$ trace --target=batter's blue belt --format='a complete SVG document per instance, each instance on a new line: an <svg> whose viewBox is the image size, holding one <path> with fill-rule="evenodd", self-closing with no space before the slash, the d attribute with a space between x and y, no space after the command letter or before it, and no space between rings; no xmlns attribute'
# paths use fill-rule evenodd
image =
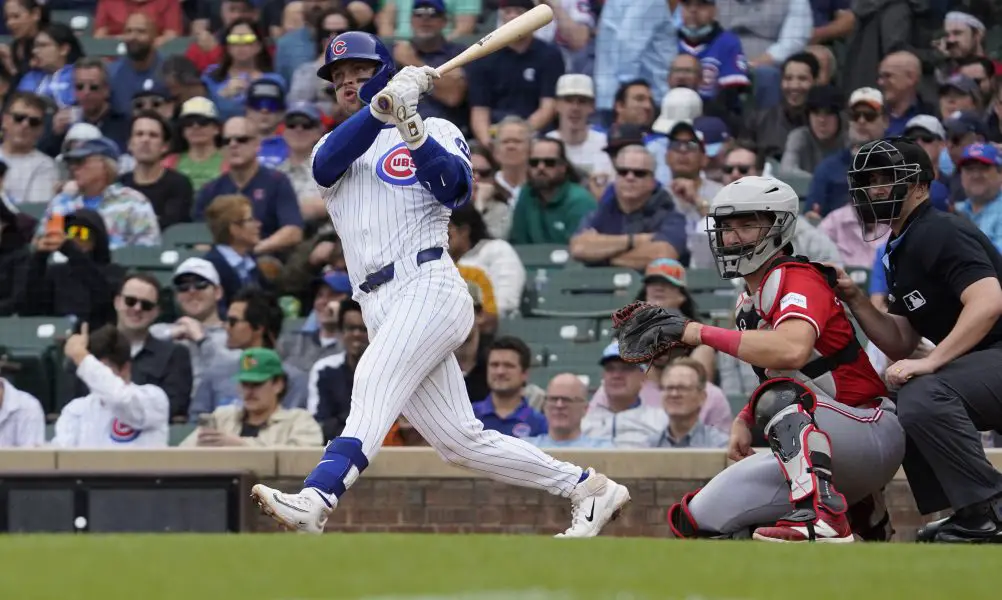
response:
<svg viewBox="0 0 1002 600"><path fill-rule="evenodd" d="M391 263L368 275L367 275L363 283L359 285L359 289L365 293L370 293L394 279L395 273L394 263ZM418 252L416 256L416 262L418 266L440 259L444 251L443 247L432 247Z"/></svg>

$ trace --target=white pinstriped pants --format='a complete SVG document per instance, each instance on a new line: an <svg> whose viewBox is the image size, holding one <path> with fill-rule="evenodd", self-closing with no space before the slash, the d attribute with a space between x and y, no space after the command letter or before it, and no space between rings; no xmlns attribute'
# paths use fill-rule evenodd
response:
<svg viewBox="0 0 1002 600"><path fill-rule="evenodd" d="M473 304L466 284L446 252L441 259L417 266L415 257L395 263L395 279L367 294L359 292L364 321L369 331L370 342L355 371L350 413L341 437L353 437L362 440L362 451L371 463L395 420L402 413L431 446L449 463L481 472L497 481L545 490L556 495L568 497L583 473L580 467L553 458L527 442L486 429L473 413L461 369L453 353L465 340L474 324Z"/></svg>

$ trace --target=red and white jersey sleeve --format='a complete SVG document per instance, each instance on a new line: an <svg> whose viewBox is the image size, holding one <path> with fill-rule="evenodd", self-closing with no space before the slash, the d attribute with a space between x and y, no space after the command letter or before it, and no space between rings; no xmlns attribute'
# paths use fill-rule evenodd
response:
<svg viewBox="0 0 1002 600"><path fill-rule="evenodd" d="M783 322L791 318L804 320L814 328L816 335L820 339L835 310L843 311L831 289L819 274L812 269L796 268L779 268L774 271L763 285L761 310L764 319L775 329Z"/></svg>

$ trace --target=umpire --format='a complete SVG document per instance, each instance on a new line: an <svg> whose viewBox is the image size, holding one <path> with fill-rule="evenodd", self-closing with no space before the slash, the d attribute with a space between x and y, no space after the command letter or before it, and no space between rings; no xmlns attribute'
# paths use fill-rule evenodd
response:
<svg viewBox="0 0 1002 600"><path fill-rule="evenodd" d="M890 138L867 143L855 155L848 175L851 198L866 237L873 239L891 232L883 262L889 288L889 314L881 313L849 279L840 273L840 296L847 303L870 340L893 361L886 373L889 384L900 387L897 396L897 415L908 437L903 467L920 512L926 514L952 507L953 515L919 529L918 540L951 543L1002 542L1002 475L987 461L978 431L1002 430L1002 260L1002 256L985 235L967 219L933 209L929 201L929 186L935 174L926 152L908 139ZM922 336L937 344L927 356L913 356Z"/></svg>

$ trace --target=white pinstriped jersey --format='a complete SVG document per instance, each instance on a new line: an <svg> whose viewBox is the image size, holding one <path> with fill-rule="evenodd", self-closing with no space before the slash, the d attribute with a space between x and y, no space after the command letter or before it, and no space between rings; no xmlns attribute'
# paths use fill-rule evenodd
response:
<svg viewBox="0 0 1002 600"><path fill-rule="evenodd" d="M447 228L451 210L443 205L418 182L409 151L395 126L387 126L378 135L370 148L356 160L333 186L322 189L322 195L334 226L341 239L352 287L356 289L367 275L387 265L431 247L447 247ZM424 121L428 135L448 151L470 164L469 147L462 133L450 122L436 117ZM313 157L327 138L328 134L314 148Z"/></svg>

